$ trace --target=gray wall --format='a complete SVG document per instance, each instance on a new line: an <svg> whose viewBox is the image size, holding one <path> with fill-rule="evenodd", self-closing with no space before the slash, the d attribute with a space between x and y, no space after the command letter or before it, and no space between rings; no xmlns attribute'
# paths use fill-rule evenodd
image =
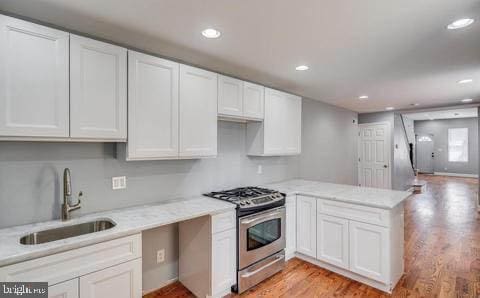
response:
<svg viewBox="0 0 480 298"><path fill-rule="evenodd" d="M218 157L210 159L132 162L116 159L115 144L81 143L0 142L0 228L5 227L54 219L60 216L59 209L63 191L61 179L63 168L68 167L72 170L73 190L75 194L82 190L85 196L80 210L74 212L74 216L99 211L173 199L180 196L198 195L204 192L243 185L259 184L298 177L298 157L279 157L251 158L246 156L245 143L245 124L218 121ZM111 186L111 176L127 176L127 189L112 191ZM263 165L263 174L257 174L257 165Z"/></svg>
<svg viewBox="0 0 480 298"><path fill-rule="evenodd" d="M394 132L393 136L394 146L393 170L392 168L393 175L392 184L392 188L396 190L408 190L412 186L412 182L415 178L415 176L410 159L408 142L409 142L406 131L402 122L401 114L395 112L394 117Z"/></svg>
<svg viewBox="0 0 480 298"><path fill-rule="evenodd" d="M331 182L357 185L357 136L358 132L357 117L357 113L344 109L309 99L304 99L302 103L302 153L300 157L300 174L301 178Z"/></svg>
<svg viewBox="0 0 480 298"><path fill-rule="evenodd" d="M479 171L478 157L478 118L463 118L461 119L426 120L424 121L415 121L414 124L416 134L433 134L435 152L434 165L434 172L442 172L478 175ZM461 162L448 162L448 128L468 128L469 132L469 160L467 163Z"/></svg>

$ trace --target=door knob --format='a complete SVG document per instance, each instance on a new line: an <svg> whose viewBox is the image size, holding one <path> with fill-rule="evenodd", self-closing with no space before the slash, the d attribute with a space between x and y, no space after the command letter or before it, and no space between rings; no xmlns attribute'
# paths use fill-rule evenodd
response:
<svg viewBox="0 0 480 298"><path fill-rule="evenodd" d="M385 165L382 167L387 168L388 168L388 165Z"/></svg>

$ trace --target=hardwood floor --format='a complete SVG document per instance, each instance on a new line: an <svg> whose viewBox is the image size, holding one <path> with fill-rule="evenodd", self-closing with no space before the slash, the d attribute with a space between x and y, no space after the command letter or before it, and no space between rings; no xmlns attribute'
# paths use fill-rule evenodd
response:
<svg viewBox="0 0 480 298"><path fill-rule="evenodd" d="M426 193L413 195L406 201L405 226L405 266L406 272L394 290L392 297L480 297L480 216L476 209L475 201L478 188L477 179L434 176L421 176L420 179L428 181ZM298 259L291 259L284 270L241 295L230 295L230 297L391 297L382 292ZM143 297L147 298L170 297L195 297L178 282Z"/></svg>

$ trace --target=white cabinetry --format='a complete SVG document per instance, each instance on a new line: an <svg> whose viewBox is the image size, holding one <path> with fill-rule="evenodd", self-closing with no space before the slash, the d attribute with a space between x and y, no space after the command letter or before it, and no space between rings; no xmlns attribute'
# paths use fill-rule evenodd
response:
<svg viewBox="0 0 480 298"><path fill-rule="evenodd" d="M243 81L229 77L221 75L219 75L218 82L218 114L231 116L242 117L244 108L243 101Z"/></svg>
<svg viewBox="0 0 480 298"><path fill-rule="evenodd" d="M296 196L294 195L292 196L287 196L286 199L286 242L285 255L287 260L293 257L296 250Z"/></svg>
<svg viewBox="0 0 480 298"><path fill-rule="evenodd" d="M218 117L251 120L260 120L264 118L264 92L265 88L262 86L226 76L220 75L218 83Z"/></svg>
<svg viewBox="0 0 480 298"><path fill-rule="evenodd" d="M308 256L315 258L316 256L316 199L312 197L302 196L298 195L296 202L296 216L297 220L296 231L296 245L297 251Z"/></svg>
<svg viewBox="0 0 480 298"><path fill-rule="evenodd" d="M60 253L7 266L0 268L0 281L47 282L52 285L49 289L49 298L74 298L78 297L85 298L102 297L141 298L142 286L142 247L141 234L129 236Z"/></svg>
<svg viewBox="0 0 480 298"><path fill-rule="evenodd" d="M265 88L264 121L260 123L252 122L247 124L247 143L248 155L259 156L269 156L292 155L301 154L301 98L296 96L272 89Z"/></svg>
<svg viewBox="0 0 480 298"><path fill-rule="evenodd" d="M362 275L381 282L387 282L389 275L389 264L388 260L390 259L389 251L389 234L387 228L369 224L351 221L350 222L350 261L351 263L350 270Z"/></svg>
<svg viewBox="0 0 480 298"><path fill-rule="evenodd" d="M244 82L243 89L243 113L244 117L248 119L264 119L264 101L265 87L255 84L248 82Z"/></svg>
<svg viewBox="0 0 480 298"><path fill-rule="evenodd" d="M107 297L126 298L142 298L142 259L137 259L102 270L80 277L79 282L80 294L80 298L103 298Z"/></svg>
<svg viewBox="0 0 480 298"><path fill-rule="evenodd" d="M180 65L179 116L179 157L208 157L217 155L217 74L201 69L185 65Z"/></svg>
<svg viewBox="0 0 480 298"><path fill-rule="evenodd" d="M184 285L198 297L222 297L230 292L231 286L236 283L236 246L237 240L235 211L230 211L220 214L211 216L206 216L184 221L179 224L179 280Z"/></svg>
<svg viewBox="0 0 480 298"><path fill-rule="evenodd" d="M317 259L324 261L342 268L348 269L349 265L349 221L345 219L324 215L317 213Z"/></svg>
<svg viewBox="0 0 480 298"><path fill-rule="evenodd" d="M48 290L48 298L79 298L79 290L78 285L79 281L78 278L76 278L71 280L60 283L49 287Z"/></svg>
<svg viewBox="0 0 480 298"><path fill-rule="evenodd" d="M10 17L0 15L0 132L0 136L7 137L69 137L69 34L64 32Z"/></svg>
<svg viewBox="0 0 480 298"><path fill-rule="evenodd" d="M129 50L129 76L128 129L127 160L147 160L171 158L178 157L178 100L179 64L174 62Z"/></svg>
<svg viewBox="0 0 480 298"><path fill-rule="evenodd" d="M102 139L125 140L127 135L127 50L121 47L71 34L70 39L70 134L71 138L91 138Z"/></svg>

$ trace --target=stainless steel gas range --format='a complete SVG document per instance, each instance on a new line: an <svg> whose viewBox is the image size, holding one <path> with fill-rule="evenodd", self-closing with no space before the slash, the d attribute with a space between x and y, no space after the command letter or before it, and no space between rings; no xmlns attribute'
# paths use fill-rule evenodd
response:
<svg viewBox="0 0 480 298"><path fill-rule="evenodd" d="M218 199L228 201L237 205L237 284L232 287L233 291L241 293L283 269L285 262L285 256L284 251L286 243L285 238L285 195L277 191L256 187L245 187L230 190L205 194L207 196Z"/></svg>

